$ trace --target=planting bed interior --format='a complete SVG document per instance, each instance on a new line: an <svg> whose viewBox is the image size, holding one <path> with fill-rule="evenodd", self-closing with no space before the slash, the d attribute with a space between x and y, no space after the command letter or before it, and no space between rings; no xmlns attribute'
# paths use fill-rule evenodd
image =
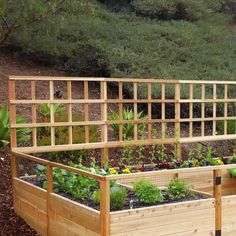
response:
<svg viewBox="0 0 236 236"><path fill-rule="evenodd" d="M204 152L199 144L195 152L189 151L189 159L182 156L181 148L182 144L236 139L235 126L236 82L184 81L168 81L136 79L72 78L36 77L10 77L9 81L12 158L12 168L14 209L33 228L41 235L117 235L173 235L177 236L190 235L236 235L236 180L234 176L236 167L236 156L225 157L221 154L214 156L210 147ZM49 97L37 97L37 80L48 83ZM25 83L29 93L29 97L22 97L17 92L17 83ZM28 118L20 124L15 121L22 111L28 111ZM84 94L77 94L73 87L74 83L84 87ZM23 142L19 142L19 133L23 128L28 138ZM24 162L30 162L32 166L30 173L24 173ZM134 93L128 96L124 92L128 85ZM93 93L93 86L100 87L99 94ZM187 116L182 110L186 111L188 106ZM201 114L195 113L196 108ZM169 150L171 155L165 154Z"/></svg>

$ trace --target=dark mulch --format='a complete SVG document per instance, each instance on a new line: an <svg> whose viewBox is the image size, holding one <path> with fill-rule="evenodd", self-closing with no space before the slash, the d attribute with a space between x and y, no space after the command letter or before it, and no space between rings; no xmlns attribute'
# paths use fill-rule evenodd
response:
<svg viewBox="0 0 236 236"><path fill-rule="evenodd" d="M165 204L175 203L182 202L197 200L203 199L206 198L202 195L195 192L184 198L176 199L171 199L166 189L161 190L165 201L161 202L153 203L149 204L145 204L139 201L133 190L129 189L127 189L127 196L125 200L125 203L122 209L114 209L111 211L122 210L127 210L131 209L131 203L133 209L136 208L146 207L153 206L157 206ZM60 191L57 194L61 196L69 199L84 205L95 209L99 211L100 209L100 205L96 203L89 197L88 197L83 200L79 200L73 197L71 194ZM43 184L44 180L40 181L35 177L31 176L27 177L24 177L24 180L28 182L41 188L43 188ZM90 191L94 192L96 189ZM132 201L133 203L130 202Z"/></svg>
<svg viewBox="0 0 236 236"><path fill-rule="evenodd" d="M4 148L0 149L0 236L33 236L38 234L33 230L19 217L18 217L14 211L13 207L12 192L11 172L10 157L10 153L9 149L2 149Z"/></svg>

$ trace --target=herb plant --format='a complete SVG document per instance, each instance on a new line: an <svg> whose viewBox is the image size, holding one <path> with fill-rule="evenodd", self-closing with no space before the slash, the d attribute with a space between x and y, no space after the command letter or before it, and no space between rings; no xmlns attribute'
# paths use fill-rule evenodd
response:
<svg viewBox="0 0 236 236"><path fill-rule="evenodd" d="M160 190L157 186L146 180L140 180L134 184L134 191L135 195L139 198L140 202L146 204L150 204L154 203L163 202L163 196Z"/></svg>
<svg viewBox="0 0 236 236"><path fill-rule="evenodd" d="M110 206L111 210L117 210L122 209L125 203L125 200L127 196L127 190L124 188L119 187L116 185L112 187L111 186L110 193ZM98 204L100 203L100 190L93 192L92 199L93 201Z"/></svg>
<svg viewBox="0 0 236 236"><path fill-rule="evenodd" d="M173 179L169 184L167 188L168 190L168 192L169 198L174 200L188 197L192 195L192 193L190 187L185 181L177 179Z"/></svg>

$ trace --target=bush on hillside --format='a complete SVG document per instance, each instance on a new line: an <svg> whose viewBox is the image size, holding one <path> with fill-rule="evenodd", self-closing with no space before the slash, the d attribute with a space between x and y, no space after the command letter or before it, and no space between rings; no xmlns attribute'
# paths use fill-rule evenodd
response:
<svg viewBox="0 0 236 236"><path fill-rule="evenodd" d="M73 5L65 7L63 14L54 16L42 22L14 32L7 46L18 48L18 52L32 56L37 54L37 59L51 64L55 64L69 71L78 76L92 76L135 77L165 79L231 80L235 80L236 70L235 60L236 56L236 33L229 30L230 16L220 12L220 5L215 4L215 0L200 1L188 0L176 0L185 4L185 9L188 13L189 18L199 20L178 20L162 21L158 19L150 19L150 17L138 17L131 12L127 11L117 13L112 11L107 5L108 0L103 0L104 4L93 0L89 1L72 1ZM171 0L163 1L149 0L149 2L159 7L163 4L171 3ZM132 86L124 89L131 94ZM168 96L172 95L173 89L168 89ZM134 5L140 1L135 0L130 4ZM149 3L144 0L142 4ZM206 11L207 15L202 14Z"/></svg>

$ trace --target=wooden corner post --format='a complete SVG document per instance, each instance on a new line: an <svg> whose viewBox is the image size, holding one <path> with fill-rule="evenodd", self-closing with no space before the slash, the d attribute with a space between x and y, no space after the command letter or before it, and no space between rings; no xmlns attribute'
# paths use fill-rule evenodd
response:
<svg viewBox="0 0 236 236"><path fill-rule="evenodd" d="M215 207L215 236L221 236L222 224L222 193L221 176L221 170L214 170L214 189Z"/></svg>
<svg viewBox="0 0 236 236"><path fill-rule="evenodd" d="M17 132L16 128L13 128L12 125L16 124L16 105L12 104L9 104L10 123L10 142L11 148L13 148L17 147ZM12 176L12 178L17 177L18 177L18 161L16 156L12 155L11 158ZM9 80L9 100L15 100L16 96L15 87L15 81L13 80Z"/></svg>
<svg viewBox="0 0 236 236"><path fill-rule="evenodd" d="M51 216L50 203L50 196L52 192L53 194L53 170L52 165L51 167L48 163L47 168L47 236L51 235L50 234L50 220Z"/></svg>
<svg viewBox="0 0 236 236"><path fill-rule="evenodd" d="M100 203L100 235L103 236L109 236L110 234L110 182L108 178L107 180L105 176L100 182L100 192L101 196Z"/></svg>

